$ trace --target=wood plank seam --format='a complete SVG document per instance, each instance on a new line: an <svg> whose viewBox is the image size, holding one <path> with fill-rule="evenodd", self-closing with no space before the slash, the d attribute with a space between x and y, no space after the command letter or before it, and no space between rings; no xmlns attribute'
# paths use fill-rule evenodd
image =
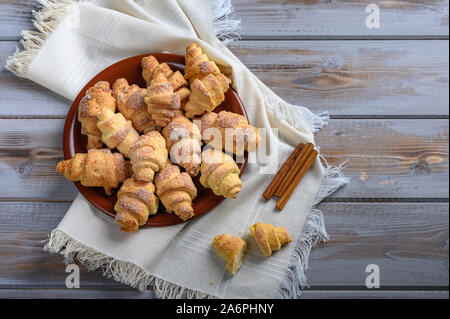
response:
<svg viewBox="0 0 450 319"><path fill-rule="evenodd" d="M346 203L336 204L322 203L320 207L324 210L326 224L331 238L327 244L320 245L311 252L308 274L309 283L313 287L363 287L366 274L364 270L368 263L379 264L381 271L382 287L403 287L407 286L420 287L448 287L448 249L446 245L448 238L448 203L414 203L410 204L386 203ZM62 262L63 257L58 254L48 254L42 250L43 241L47 238L48 231L56 226L71 203L20 203L0 203L0 237L5 258L0 260L0 284L6 286L25 285L31 287L64 285L65 267ZM101 277L100 272L88 273L85 267L81 267L82 283L86 286L116 287L120 284ZM324 277L322 273L345 266L347 270L340 276Z"/></svg>
<svg viewBox="0 0 450 319"><path fill-rule="evenodd" d="M449 36L447 35L413 36L415 35L395 36L384 35L378 36L339 36L335 35L323 36L291 36L287 35L267 36L253 36L243 35L237 41L337 41L335 40L344 41L362 41L381 40L379 41L388 40L402 41L415 40L425 41L434 40L449 40Z"/></svg>
<svg viewBox="0 0 450 319"><path fill-rule="evenodd" d="M354 120L337 120L331 122L327 128L317 133L317 140L330 164L339 165L343 159L348 159L349 163L344 171L353 181L333 194L332 198L363 198L367 199L402 198L431 198L431 201L448 197L448 120L368 120L364 121ZM62 159L61 146L61 137L64 121L60 119L54 120L41 120L1 120L0 127L0 166L8 182L0 186L0 198L11 199L43 199L72 200L76 195L75 186L55 172L55 165ZM347 146L351 140L351 148Z"/></svg>
<svg viewBox="0 0 450 319"><path fill-rule="evenodd" d="M393 41L384 42L381 49L379 41L359 42L299 42L295 41L269 42L244 42L231 43L229 47L261 80L289 103L308 106L312 111L317 113L328 111L332 119L448 119L448 49L448 41L433 41L425 43L421 41L408 41L401 43ZM7 119L16 118L64 118L69 101L28 80L23 80L4 70L0 74L0 91L4 102L0 108L0 115ZM5 59L13 50L13 43L7 42L0 45L0 61ZM31 111L26 110L30 102L37 106ZM276 51L279 59L273 60L270 55Z"/></svg>

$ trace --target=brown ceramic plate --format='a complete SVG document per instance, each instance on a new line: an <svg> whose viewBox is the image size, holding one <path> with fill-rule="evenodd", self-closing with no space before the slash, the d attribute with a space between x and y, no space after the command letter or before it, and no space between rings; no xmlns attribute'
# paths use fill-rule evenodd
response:
<svg viewBox="0 0 450 319"><path fill-rule="evenodd" d="M135 83L141 87L145 87L145 82L142 77L140 63L142 58L151 54L146 54L125 59L110 66L102 71L86 84L74 101L68 113L65 124L63 138L63 149L65 159L70 159L77 153L87 153L87 137L81 134L81 125L77 118L77 112L79 103L85 94L87 89L99 81L107 81L112 85L117 78L126 78L130 84ZM75 184L81 194L94 206L99 210L108 216L115 218L115 213L114 208L117 198L116 191L112 196L107 196L102 188L96 187L86 187L80 184L80 182L75 182ZM193 202L193 206L195 215L194 218L206 213L219 204L224 198L216 195L209 189L202 188L198 176L193 179L198 191L198 195ZM239 96L231 87L225 94L225 101L215 109L215 113L225 110L244 115L247 119L247 115ZM162 204L160 203L159 209L156 215L151 216L145 225L152 226L167 226L184 222L173 214L166 213ZM184 57L172 54L159 53L154 55L160 63L165 62L174 70L184 71ZM244 163L238 163L240 170L240 175L242 174L248 158L246 153Z"/></svg>

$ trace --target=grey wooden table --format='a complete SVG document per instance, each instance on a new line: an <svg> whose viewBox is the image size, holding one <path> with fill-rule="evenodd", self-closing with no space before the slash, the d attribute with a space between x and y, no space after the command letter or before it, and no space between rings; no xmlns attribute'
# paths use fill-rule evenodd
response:
<svg viewBox="0 0 450 319"><path fill-rule="evenodd" d="M241 40L230 44L231 50L264 82L287 101L308 106L315 112L329 110L333 121L316 136L323 153L333 165L349 159L345 173L353 180L320 205L325 214L327 229L331 238L329 242L318 247L311 253L308 274L310 288L305 290L303 298L371 297L376 298L448 298L449 187L448 183L449 31L448 0L337 1L311 0L295 1L233 0L236 12L232 16L242 19ZM0 297L61 297L149 298L153 292L140 293L81 268L81 289L65 289L66 272L61 257L43 252L42 243L50 230L56 226L76 195L76 187L55 172L55 165L62 157L61 145L63 124L70 102L29 81L17 78L2 68L0 78ZM31 29L31 12L38 4L29 0L3 0L0 4L0 61L2 65L18 43L21 29ZM367 264L376 264L380 267L381 288L368 290L365 286ZM367 28L365 7L372 2L380 6L380 28Z"/></svg>

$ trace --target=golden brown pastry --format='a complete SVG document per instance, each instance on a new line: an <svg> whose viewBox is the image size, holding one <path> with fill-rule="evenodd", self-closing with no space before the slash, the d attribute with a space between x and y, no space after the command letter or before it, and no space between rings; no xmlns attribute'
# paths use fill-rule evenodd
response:
<svg viewBox="0 0 450 319"><path fill-rule="evenodd" d="M81 134L86 135L88 140L87 149L98 149L102 148L103 144L101 137L101 133L97 126L97 116L101 109L105 108L115 112L116 108L116 100L111 93L110 84L105 81L98 82L87 90L85 96L81 99L78 110L78 119L81 123Z"/></svg>
<svg viewBox="0 0 450 319"><path fill-rule="evenodd" d="M151 81L155 79L158 75L162 75L167 78L172 85L174 90L175 91L182 87L187 86L187 82L179 71L173 72L171 68L165 63L159 63L157 59L151 55L150 56L144 57L141 62L142 71L142 75L148 87L151 85Z"/></svg>
<svg viewBox="0 0 450 319"><path fill-rule="evenodd" d="M182 107L185 105L191 92L189 88L185 87L189 84L188 83L183 76L179 71L173 72L169 66L165 63L160 64L154 56L150 55L151 56L144 57L141 62L142 69L142 73L143 77L146 82L148 88L151 84L151 81L155 79L160 74L167 78L170 83L172 84L173 90L180 98L180 102Z"/></svg>
<svg viewBox="0 0 450 319"><path fill-rule="evenodd" d="M193 42L188 45L186 49L186 53L185 62L186 63L185 70L185 79L189 79L190 84L192 85L196 79L202 80L206 76L210 74L215 75L219 75L220 71L214 61L210 61L208 57L203 52L198 43Z"/></svg>
<svg viewBox="0 0 450 319"><path fill-rule="evenodd" d="M120 229L128 233L134 232L141 226L145 224L149 216L157 213L159 200L155 195L155 185L151 182L139 181L132 177L125 180L118 193L118 199L114 207L114 209L117 213L114 220L120 225Z"/></svg>
<svg viewBox="0 0 450 319"><path fill-rule="evenodd" d="M131 121L127 121L124 116L120 113L115 113L108 109L104 109L99 112L97 125L102 133L102 139L105 144L111 149L116 148L126 157L128 157L129 148L139 139L139 135L133 127Z"/></svg>
<svg viewBox="0 0 450 319"><path fill-rule="evenodd" d="M175 92L180 98L181 109L184 113L186 103L188 102L191 92L191 90L190 89L186 87L181 87L183 88L180 88Z"/></svg>
<svg viewBox="0 0 450 319"><path fill-rule="evenodd" d="M148 107L148 111L151 115L156 126L163 127L167 125L174 116L179 115L183 115L181 108L180 96L173 92L173 86L164 75L160 74L153 80L147 90L147 96L145 97L145 101Z"/></svg>
<svg viewBox="0 0 450 319"><path fill-rule="evenodd" d="M169 151L172 161L184 168L189 175L194 176L199 175L201 160L200 156L201 150L201 135L197 126L184 116L179 115L173 118L169 124L161 131L166 141L167 150Z"/></svg>
<svg viewBox="0 0 450 319"><path fill-rule="evenodd" d="M260 138L257 130L254 126L250 125L244 116L235 113L224 111L218 113L208 112L204 114L201 119L201 125L202 137L205 142L206 143L217 149L224 149L225 151L239 155L243 154L244 150L251 152L256 151Z"/></svg>
<svg viewBox="0 0 450 319"><path fill-rule="evenodd" d="M240 170L233 158L219 150L212 149L208 149L202 152L202 158L200 182L205 188L211 188L214 193L219 196L223 196L229 198L235 198L241 189L242 183L239 177Z"/></svg>
<svg viewBox="0 0 450 319"><path fill-rule="evenodd" d="M131 120L134 128L140 133L144 133L155 129L155 125L151 118L150 114L147 110L147 106L144 100L147 92L146 88L140 88L134 84L130 86L127 80L122 78L115 81L113 85L113 95L117 101L117 108L127 120Z"/></svg>
<svg viewBox="0 0 450 319"><path fill-rule="evenodd" d="M166 148L166 142L162 135L157 131L151 131L144 135L140 136L138 140L131 147L129 151L129 155L131 162L133 171L137 180L153 182L154 174L164 167L168 159L168 152Z"/></svg>
<svg viewBox="0 0 450 319"><path fill-rule="evenodd" d="M284 227L275 227L271 224L261 224L259 222L249 227L250 230L258 245L265 256L271 256L273 251L280 250L283 245L292 241L287 231Z"/></svg>
<svg viewBox="0 0 450 319"><path fill-rule="evenodd" d="M223 234L215 236L212 244L216 251L219 256L226 261L226 269L230 271L234 275L242 265L246 248L246 242L238 236L232 236L228 234Z"/></svg>
<svg viewBox="0 0 450 319"><path fill-rule="evenodd" d="M205 112L211 112L224 101L225 97L224 93L229 89L230 80L223 74L214 75L210 74L205 77L201 80L196 79L191 85L191 93L187 102L184 107L186 117L191 118L198 115L201 115Z"/></svg>
<svg viewBox="0 0 450 319"><path fill-rule="evenodd" d="M185 173L186 172L181 173L179 167L172 164L170 160L168 160L164 168L157 173L155 179L156 190L159 198L168 212L173 212L184 221L194 216L194 211L192 205L192 201L197 195L197 190L189 174Z"/></svg>
<svg viewBox="0 0 450 319"><path fill-rule="evenodd" d="M62 161L57 164L56 170L68 179L72 181L79 181L82 185L90 187L103 187L107 195L110 195L112 188L117 188L119 184L124 181L130 176L131 170L131 166L129 162L124 160L124 157L119 153L113 153L108 149L92 149L85 153L77 153L72 159Z"/></svg>

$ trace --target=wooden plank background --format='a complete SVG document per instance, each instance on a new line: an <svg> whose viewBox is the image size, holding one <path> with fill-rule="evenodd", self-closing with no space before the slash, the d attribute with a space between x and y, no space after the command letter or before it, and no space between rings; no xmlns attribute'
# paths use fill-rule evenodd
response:
<svg viewBox="0 0 450 319"><path fill-rule="evenodd" d="M420 41L416 40L398 41L384 41L380 48L380 41L241 41L230 44L231 50L265 83L288 102L307 106L315 112L329 111L333 118L392 116L400 117L436 116L448 114L448 75L449 71L448 56L449 46L447 41ZM48 90L30 81L17 78L9 72L3 71L0 75L0 96L9 103L0 106L0 116L65 116L71 103L55 94L51 94L49 99ZM0 42L0 57L3 62L14 49L16 43L11 41ZM34 102L31 110L28 104L31 97Z"/></svg>
<svg viewBox="0 0 450 319"><path fill-rule="evenodd" d="M377 119L336 119L331 121L328 127L317 134L317 141L330 164L340 164L344 159L348 160L346 175L352 178L353 182L332 195L328 200L393 199L399 198L408 199L420 198L428 200L445 198L448 194L448 121L443 119L391 119L387 120ZM0 171L4 181L0 186L0 198L22 200L72 200L77 192L75 186L55 171L56 164L62 157L61 144L64 119L17 119L0 119Z"/></svg>
<svg viewBox="0 0 450 319"><path fill-rule="evenodd" d="M318 207L326 213L326 221L331 237L330 241L314 250L311 255L308 279L311 289L364 289L366 264L374 263L380 266L381 273L381 286L385 289L394 289L409 287L413 283L415 289L444 289L448 282L448 274L445 270L448 266L448 203L395 203L335 202L324 202ZM47 238L48 230L56 226L70 205L70 202L0 202L0 239L2 250L2 255L8 257L0 259L0 288L9 287L64 288L66 275L61 256L48 254L42 251L42 246ZM117 288L122 286L113 281L102 277L98 273L89 273L82 267L81 278L81 288L97 288L102 287Z"/></svg>
<svg viewBox="0 0 450 319"><path fill-rule="evenodd" d="M317 134L317 141L330 163L336 165L347 159L346 175L353 181L321 204L331 241L312 250L307 274L310 286L304 293L303 298L448 298L448 121L449 91L448 1L321 1L296 1L234 0L234 18L242 19L241 40L230 44L231 50L264 82L288 102L307 106L315 112L329 111L332 119L329 126ZM65 289L65 267L60 256L47 254L41 250L48 232L58 224L76 194L74 185L56 174L54 167L62 157L61 147L62 127L70 102L30 81L17 78L2 68L0 75L0 211L0 298L62 297L67 298L153 298L152 291L142 294L102 277L99 272L89 273L82 268L80 289ZM22 30L31 28L31 10L38 8L36 2L29 0L7 0L0 3L0 61L2 65L14 50ZM366 264L379 264L381 272L381 290L367 290L364 285ZM365 28L365 8L368 3L377 3L381 10L381 29Z"/></svg>
<svg viewBox="0 0 450 319"><path fill-rule="evenodd" d="M242 39L295 39L336 37L354 39L379 37L383 39L388 38L444 38L448 36L449 19L448 0L342 0L338 1L326 0L281 0L277 1L261 0L234 0L233 5L235 10L233 17L242 21L242 27L239 33ZM30 26L31 11L39 6L32 0L5 0L1 2L0 19L0 27L3 39L16 39L22 30ZM381 12L380 19L382 28L377 29L368 29L365 25L366 14L365 9L369 3L378 4Z"/></svg>

